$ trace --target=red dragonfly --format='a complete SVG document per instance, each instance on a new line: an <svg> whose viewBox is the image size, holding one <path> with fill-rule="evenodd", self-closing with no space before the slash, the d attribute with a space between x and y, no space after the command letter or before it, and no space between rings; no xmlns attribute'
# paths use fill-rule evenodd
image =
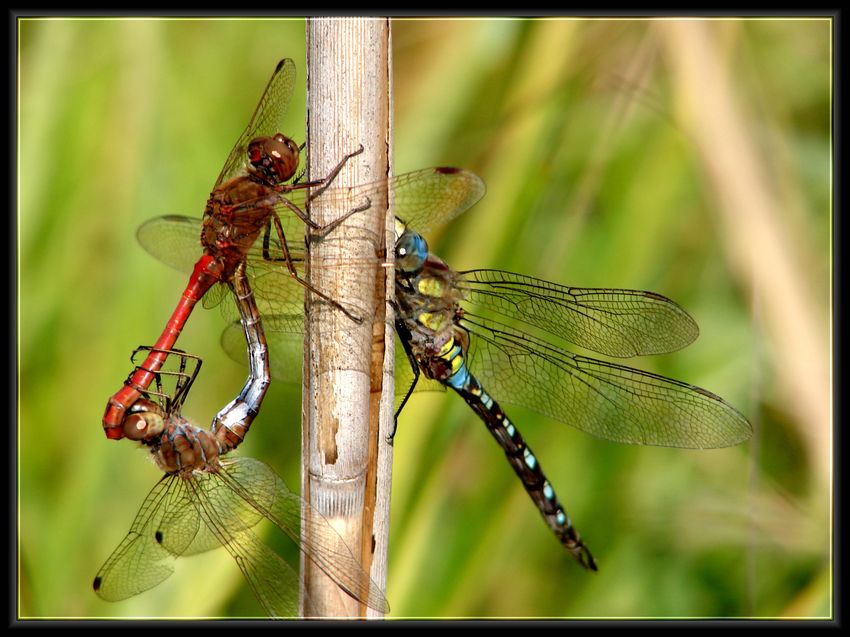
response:
<svg viewBox="0 0 850 637"><path fill-rule="evenodd" d="M192 275L175 310L147 360L119 392L110 398L103 419L104 430L109 439L123 438L122 426L129 409L153 380L153 375L164 363L164 352L173 347L194 306L216 282L223 282L233 291L243 318L255 321L257 312L245 271L245 256L260 234L264 234L265 259L285 261L290 276L322 298L327 298L299 276L289 256L279 212L291 211L313 231L323 235L350 215L369 206L368 199L326 226L319 226L287 195L315 187L307 198L308 202L333 180L346 161L362 149L345 157L326 178L309 182L298 182L299 146L276 130L288 109L294 86L295 70L293 61L285 58L277 66L247 127L237 141L216 181L206 206L200 236L203 254L195 264ZM217 416L214 425L216 436L235 447L241 441L251 421L244 418L245 406L237 400ZM266 389L261 379L251 377L240 396L253 396L255 404L250 407L256 411ZM267 251L273 231L283 256L274 257Z"/></svg>
<svg viewBox="0 0 850 637"><path fill-rule="evenodd" d="M155 586L173 573L175 559L223 546L234 558L266 613L273 618L298 616L299 579L293 568L254 534L254 528L265 518L299 545L302 552L350 596L384 614L390 609L384 596L330 524L297 495L291 492L281 478L267 465L253 458L221 458L222 447L211 432L195 427L180 415L180 408L200 368L201 359L176 350L136 349L132 358L144 350L180 361L177 370L150 370L156 389L145 390L125 418L123 434L148 446L155 462L166 473L146 497L127 535L97 573L92 587L100 597L111 602L129 598ZM306 615L315 615L308 598L305 603ZM173 391L165 391L163 385L174 383Z"/></svg>
<svg viewBox="0 0 850 637"><path fill-rule="evenodd" d="M474 204L483 195L484 185L474 173L455 168L429 168L369 184L337 189L327 188L349 155L323 181L281 184L296 171L298 147L279 133L269 137L284 115L294 86L294 64L288 59L280 62L249 124L231 151L201 220L171 215L150 220L139 229L138 237L143 246L156 257L175 268L193 272L179 304L156 345L157 351L172 348L193 306L203 297L205 307L215 306L228 296L234 301L249 347L251 374L239 396L216 416L211 430L232 449L243 439L260 405L268 383L265 338L260 319L274 321L274 317L303 304L303 285L354 319L353 314L306 283L298 274L295 265L303 261L302 251L288 247L285 235L303 231L304 222L316 233L326 232L351 214L364 209L373 201L390 201L397 213L421 229L447 222ZM107 437L117 439L123 438L123 420L129 408L153 380L152 372L160 368L165 358L155 350L146 362L109 401L103 421ZM317 227L302 211L317 197L345 213L326 227ZM247 197L236 204L234 196L244 190L264 193L254 200ZM197 259L199 234L204 249L202 259ZM232 308L234 303L224 303L224 308Z"/></svg>

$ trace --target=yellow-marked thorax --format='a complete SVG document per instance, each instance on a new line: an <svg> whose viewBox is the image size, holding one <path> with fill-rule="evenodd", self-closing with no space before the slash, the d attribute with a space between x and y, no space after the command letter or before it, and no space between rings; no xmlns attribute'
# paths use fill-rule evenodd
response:
<svg viewBox="0 0 850 637"><path fill-rule="evenodd" d="M437 258L431 256L423 269L414 276L408 277L401 276L397 279L396 300L412 338L412 344L417 351L426 358L439 358L445 347L451 348L455 342L464 343L464 337L457 339L463 331L457 324L462 295L457 286L456 274Z"/></svg>

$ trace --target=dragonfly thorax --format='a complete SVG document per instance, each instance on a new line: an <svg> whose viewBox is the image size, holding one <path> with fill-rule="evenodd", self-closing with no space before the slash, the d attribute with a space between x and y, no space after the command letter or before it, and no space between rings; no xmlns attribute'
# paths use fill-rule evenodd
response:
<svg viewBox="0 0 850 637"><path fill-rule="evenodd" d="M218 442L210 432L194 426L178 414L172 414L163 433L153 446L151 451L154 461L165 473L187 475L194 471L217 471L220 466L218 460L220 450Z"/></svg>
<svg viewBox="0 0 850 637"><path fill-rule="evenodd" d="M261 179L265 183L273 185L287 181L292 178L296 171L299 163L299 150L294 141L278 133L273 137L259 137L250 142L247 150L248 158L252 168L250 172Z"/></svg>

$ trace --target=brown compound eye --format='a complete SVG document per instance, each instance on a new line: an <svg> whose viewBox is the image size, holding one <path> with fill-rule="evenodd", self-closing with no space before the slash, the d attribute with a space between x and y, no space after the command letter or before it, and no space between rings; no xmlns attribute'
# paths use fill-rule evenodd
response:
<svg viewBox="0 0 850 637"><path fill-rule="evenodd" d="M160 435L163 431L165 422L162 416L153 412L142 411L128 415L125 419L123 427L124 435L130 439L140 441L147 441Z"/></svg>
<svg viewBox="0 0 850 637"><path fill-rule="evenodd" d="M140 441L149 442L156 438L162 433L166 425L165 416L159 405L142 397L134 403L129 413L124 419L122 426L124 434L129 439Z"/></svg>
<svg viewBox="0 0 850 637"><path fill-rule="evenodd" d="M299 149L292 139L286 137L280 133L279 133L274 136L274 140L279 143L284 145L291 155L297 158L299 154Z"/></svg>

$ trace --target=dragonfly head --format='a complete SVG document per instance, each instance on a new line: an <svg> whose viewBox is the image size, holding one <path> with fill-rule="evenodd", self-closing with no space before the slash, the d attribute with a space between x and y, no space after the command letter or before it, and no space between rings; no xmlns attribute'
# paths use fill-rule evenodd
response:
<svg viewBox="0 0 850 637"><path fill-rule="evenodd" d="M140 441L148 441L160 435L164 429L165 419L162 409L155 403L145 399L139 399L133 405L124 421L123 426L124 435L130 439Z"/></svg>
<svg viewBox="0 0 850 637"><path fill-rule="evenodd" d="M426 240L419 234L406 230L399 238L396 243L395 250L396 267L399 271L410 274L419 271L423 266L429 254L429 249Z"/></svg>
<svg viewBox="0 0 850 637"><path fill-rule="evenodd" d="M299 148L295 142L279 133L272 137L257 137L249 143L247 152L252 174L256 175L267 184L274 185L287 181L293 177L297 170L299 162Z"/></svg>

